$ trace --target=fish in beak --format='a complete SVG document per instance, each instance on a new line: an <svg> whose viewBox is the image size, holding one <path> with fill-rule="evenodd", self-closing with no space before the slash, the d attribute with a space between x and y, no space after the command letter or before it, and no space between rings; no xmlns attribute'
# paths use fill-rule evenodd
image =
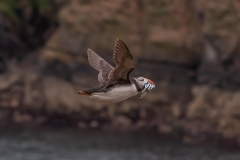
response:
<svg viewBox="0 0 240 160"><path fill-rule="evenodd" d="M149 91L150 93L150 89L151 91L154 87L155 89L155 85L153 81L149 79L147 79L147 83L146 81L143 91L142 89L142 94L140 98L143 98Z"/></svg>

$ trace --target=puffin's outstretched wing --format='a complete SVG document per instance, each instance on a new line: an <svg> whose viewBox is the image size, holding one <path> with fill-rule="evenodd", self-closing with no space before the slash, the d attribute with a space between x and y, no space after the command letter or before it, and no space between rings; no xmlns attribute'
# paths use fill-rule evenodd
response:
<svg viewBox="0 0 240 160"><path fill-rule="evenodd" d="M113 71L113 67L107 62L103 59L97 54L92 50L90 49L87 50L88 55L88 59L90 64L95 70L99 71L98 78L99 82L102 83L107 82L109 80L108 77L109 74L112 69Z"/></svg>
<svg viewBox="0 0 240 160"><path fill-rule="evenodd" d="M121 39L117 39L115 46L113 58L114 62L115 62L116 66L109 74L108 78L109 80L107 84L108 85L112 84L117 83L123 84L130 83L129 76L130 72L135 68L133 61L133 58L128 48L125 44Z"/></svg>

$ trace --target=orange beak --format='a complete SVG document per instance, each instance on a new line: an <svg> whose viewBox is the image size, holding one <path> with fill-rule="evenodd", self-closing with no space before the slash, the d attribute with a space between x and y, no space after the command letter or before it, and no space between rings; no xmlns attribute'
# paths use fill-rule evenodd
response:
<svg viewBox="0 0 240 160"><path fill-rule="evenodd" d="M155 86L154 82L152 80L148 79L146 79L150 82L149 83Z"/></svg>

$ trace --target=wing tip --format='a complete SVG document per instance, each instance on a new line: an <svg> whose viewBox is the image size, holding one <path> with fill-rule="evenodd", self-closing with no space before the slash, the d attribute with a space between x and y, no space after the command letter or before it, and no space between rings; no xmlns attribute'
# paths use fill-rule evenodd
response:
<svg viewBox="0 0 240 160"><path fill-rule="evenodd" d="M91 63L90 60L91 62L91 57L98 55L91 49L89 48L88 47L87 52L88 58L90 63Z"/></svg>
<svg viewBox="0 0 240 160"><path fill-rule="evenodd" d="M88 55L91 51L94 51L92 49L88 48L87 51Z"/></svg>
<svg viewBox="0 0 240 160"><path fill-rule="evenodd" d="M123 42L123 40L119 38L118 39L117 37L116 44L120 42Z"/></svg>

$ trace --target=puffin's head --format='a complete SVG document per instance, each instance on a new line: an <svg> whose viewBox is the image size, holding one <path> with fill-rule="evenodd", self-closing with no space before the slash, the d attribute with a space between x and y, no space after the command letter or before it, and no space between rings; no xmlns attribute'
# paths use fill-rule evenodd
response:
<svg viewBox="0 0 240 160"><path fill-rule="evenodd" d="M148 92L152 89L155 88L155 85L153 81L149 79L142 77L136 77L138 78L134 78L138 84L139 86L142 90L141 92L144 94L142 97L146 94L143 93Z"/></svg>

